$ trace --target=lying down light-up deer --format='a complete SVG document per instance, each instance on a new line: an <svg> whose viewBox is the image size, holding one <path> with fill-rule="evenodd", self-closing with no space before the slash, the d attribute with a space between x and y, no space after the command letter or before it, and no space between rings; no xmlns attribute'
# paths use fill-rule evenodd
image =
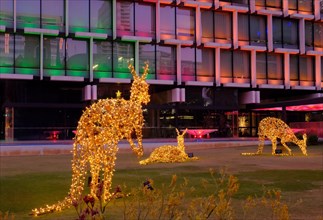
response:
<svg viewBox="0 0 323 220"><path fill-rule="evenodd" d="M266 136L272 143L272 155L275 155L275 151L277 147L277 138L281 139L281 143L286 150L288 151L288 155L292 154L291 150L286 144L287 142L291 142L296 144L301 150L304 155L307 156L307 149L306 141L307 143L307 138L306 134L303 134L303 140L299 140L295 135L291 128L283 121L279 119L271 117L269 117L262 119L259 124L258 133L260 143L256 154L262 154L264 145L264 140Z"/></svg>
<svg viewBox="0 0 323 220"><path fill-rule="evenodd" d="M150 100L150 96L148 92L149 86L145 80L148 73L148 63L144 68L144 72L141 77L137 75L132 65L128 65L133 77L133 81L130 92L130 100L126 100L122 98L110 99L103 99L93 104L84 111L78 123L76 135L74 139L73 149L72 170L72 181L69 193L64 200L52 205L48 205L42 208L34 209L31 214L35 216L47 213L61 210L70 206L76 202L81 198L86 178L88 165L89 165L90 171L92 178L90 194L93 198L98 199L97 193L98 187L98 180L102 171L103 177L103 192L99 195L102 202L107 202L113 197L110 191L115 164L116 156L118 149L117 143L125 137L128 141L133 151L139 156L143 155L142 137L143 115L142 105L147 104ZM132 131L135 131L138 143L136 146L131 137Z"/></svg>
<svg viewBox="0 0 323 220"><path fill-rule="evenodd" d="M186 128L181 135L177 128L176 130L177 134L177 139L178 145L164 145L157 148L153 150L153 151L148 158L139 162L142 165L146 165L152 163L167 163L184 162L190 160L195 160L199 158L195 157L188 157L187 153L185 152L184 137L185 134L187 130Z"/></svg>

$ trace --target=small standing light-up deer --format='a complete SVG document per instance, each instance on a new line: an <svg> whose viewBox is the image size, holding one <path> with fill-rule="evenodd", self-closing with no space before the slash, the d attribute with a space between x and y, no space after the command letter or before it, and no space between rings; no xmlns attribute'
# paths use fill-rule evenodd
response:
<svg viewBox="0 0 323 220"><path fill-rule="evenodd" d="M133 81L130 92L130 100L126 100L122 98L110 99L102 99L88 107L83 113L78 123L76 135L74 139L73 149L72 172L72 181L69 193L64 200L52 205L48 205L42 208L32 210L32 215L39 215L64 209L79 201L83 191L88 167L92 177L90 195L94 198L106 202L112 198L112 194L110 191L118 147L118 143L121 139L126 138L130 144L133 151L139 156L143 156L142 135L142 128L144 120L142 106L150 101L149 86L145 80L148 73L148 63L144 68L144 72L141 77L137 75L133 66L129 64L129 68L133 77ZM103 180L103 190L102 194L98 195L98 180L100 176L102 172ZM133 141L131 136L134 131L138 142L137 146Z"/></svg>
<svg viewBox="0 0 323 220"><path fill-rule="evenodd" d="M153 151L148 158L139 162L142 165L146 165L152 163L165 163L184 162L190 160L195 160L199 158L195 157L189 158L186 152L185 153L184 136L187 130L186 128L181 135L177 128L176 130L177 134L177 141L178 145L164 145L157 148L153 150Z"/></svg>
<svg viewBox="0 0 323 220"><path fill-rule="evenodd" d="M277 147L277 138L281 139L281 143L286 150L287 150L289 155L292 155L291 150L286 144L287 142L291 142L296 144L301 150L304 155L307 156L307 144L306 146L307 139L307 135L303 133L303 140L299 140L295 135L291 128L283 121L279 119L271 117L269 117L262 119L259 124L258 133L260 143L258 147L258 150L256 154L262 154L263 149L264 145L264 140L266 136L272 143L272 154L275 155L275 151Z"/></svg>

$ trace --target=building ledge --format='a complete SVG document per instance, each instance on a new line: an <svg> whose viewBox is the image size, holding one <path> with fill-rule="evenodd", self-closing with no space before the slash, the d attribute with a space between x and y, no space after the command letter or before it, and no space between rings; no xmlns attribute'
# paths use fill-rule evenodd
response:
<svg viewBox="0 0 323 220"><path fill-rule="evenodd" d="M72 76L51 76L50 79L52 81L73 81L80 82L84 81L84 77Z"/></svg>
<svg viewBox="0 0 323 220"><path fill-rule="evenodd" d="M27 80L33 80L33 75L19 74L0 74L0 79L12 79Z"/></svg>
<svg viewBox="0 0 323 220"><path fill-rule="evenodd" d="M117 78L100 78L99 81L101 83L129 83L129 84L131 83L131 79Z"/></svg>
<svg viewBox="0 0 323 220"><path fill-rule="evenodd" d="M250 88L250 84L248 83L222 83L223 87L230 87L245 88Z"/></svg>
<svg viewBox="0 0 323 220"><path fill-rule="evenodd" d="M47 29L37 28L24 28L24 33L33 34L41 34L54 36L58 36L59 32L58 30Z"/></svg>
<svg viewBox="0 0 323 220"><path fill-rule="evenodd" d="M149 84L164 85L174 85L174 81L172 80L158 80L152 79L148 79L145 81Z"/></svg>
<svg viewBox="0 0 323 220"><path fill-rule="evenodd" d="M248 7L242 6L231 5L227 4L228 5L223 5L222 8L223 11L234 11L241 12L245 13L249 11Z"/></svg>
<svg viewBox="0 0 323 220"><path fill-rule="evenodd" d="M316 87L314 86L291 86L291 89L294 90L316 90Z"/></svg>
<svg viewBox="0 0 323 220"><path fill-rule="evenodd" d="M195 7L199 6L199 7L204 9L208 9L212 7L212 3L206 2L201 2L186 0L182 1L184 0L181 1L183 2L185 6L191 7Z"/></svg>
<svg viewBox="0 0 323 220"><path fill-rule="evenodd" d="M262 52L267 50L267 47L263 46L258 46L246 45L242 45L244 46L240 46L241 50L245 50L252 51L250 50L260 51Z"/></svg>
<svg viewBox="0 0 323 220"><path fill-rule="evenodd" d="M265 84L262 84L258 85L258 88L265 89L284 89L284 85L279 85Z"/></svg>
<svg viewBox="0 0 323 220"><path fill-rule="evenodd" d="M264 15L268 15L281 16L283 14L282 11L271 10L263 9L259 9L261 10L257 10L257 14Z"/></svg>
<svg viewBox="0 0 323 220"><path fill-rule="evenodd" d="M301 19L310 20L314 19L314 15L305 14L293 13L295 14L291 14L290 17L296 19Z"/></svg>
<svg viewBox="0 0 323 220"><path fill-rule="evenodd" d="M318 55L319 56L323 56L323 51L320 51L310 50L305 53L308 55L313 55L314 56Z"/></svg>
<svg viewBox="0 0 323 220"><path fill-rule="evenodd" d="M170 45L180 45L191 46L193 45L193 41L187 40L170 39L169 39L164 40L164 43Z"/></svg>
<svg viewBox="0 0 323 220"><path fill-rule="evenodd" d="M152 40L152 38L150 37L134 36L122 36L121 39L123 41L129 41L133 42L137 41L145 43L150 43Z"/></svg>
<svg viewBox="0 0 323 220"><path fill-rule="evenodd" d="M299 53L299 49L295 49L281 48L276 48L275 51L277 53L285 53L294 54L298 54Z"/></svg>
<svg viewBox="0 0 323 220"><path fill-rule="evenodd" d="M75 35L75 37L84 38L88 38L103 39L107 39L108 35L106 34L99 33L83 32L76 32Z"/></svg>
<svg viewBox="0 0 323 220"><path fill-rule="evenodd" d="M194 81L186 81L185 84L187 86L210 86L210 87L214 86L214 82L210 82Z"/></svg>
<svg viewBox="0 0 323 220"><path fill-rule="evenodd" d="M231 44L220 43L212 42L206 42L205 44L204 42L204 47L207 48L218 48L229 49L231 48Z"/></svg>

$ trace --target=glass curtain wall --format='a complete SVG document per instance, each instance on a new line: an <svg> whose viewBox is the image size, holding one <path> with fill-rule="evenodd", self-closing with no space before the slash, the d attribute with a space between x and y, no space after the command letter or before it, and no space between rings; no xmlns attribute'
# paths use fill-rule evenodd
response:
<svg viewBox="0 0 323 220"><path fill-rule="evenodd" d="M208 42L213 42L214 40L214 24L213 11L209 10L201 10L201 15L202 33L202 41L203 43Z"/></svg>
<svg viewBox="0 0 323 220"><path fill-rule="evenodd" d="M177 30L176 35L177 33L177 39L184 40L190 40L194 41L195 39L195 9L191 8L176 8L176 24ZM167 24L170 25L172 25L172 23Z"/></svg>
<svg viewBox="0 0 323 220"><path fill-rule="evenodd" d="M156 48L156 61L157 79L164 80L176 80L176 67L177 63L176 56L176 47L172 46L163 46L157 45Z"/></svg>
<svg viewBox="0 0 323 220"><path fill-rule="evenodd" d="M267 29L266 18L265 16L255 15L250 15L250 43L251 45L260 46L266 46L267 42Z"/></svg>
<svg viewBox="0 0 323 220"><path fill-rule="evenodd" d="M188 81L192 81L196 80L195 73L195 48L189 47L182 47L181 50L181 59L182 57L181 64L181 70L182 80L183 82Z"/></svg>
<svg viewBox="0 0 323 220"><path fill-rule="evenodd" d="M43 60L44 76L61 76L65 75L65 59L66 53L65 55L66 42L64 38L58 37L44 37L43 40Z"/></svg>
<svg viewBox="0 0 323 220"><path fill-rule="evenodd" d="M140 44L139 47L139 67L140 73L143 73L143 68L141 68L145 65L146 61L149 65L149 72L147 76L147 79L156 79L156 65L155 60L156 50L156 46L151 44Z"/></svg>
<svg viewBox="0 0 323 220"><path fill-rule="evenodd" d="M174 7L167 5L161 5L160 8L160 36L162 40L169 39L175 39L176 34L175 25L175 7Z"/></svg>
<svg viewBox="0 0 323 220"><path fill-rule="evenodd" d="M125 1L117 1L116 10L117 32L117 36L129 35L132 36L134 35L134 4L133 2Z"/></svg>
<svg viewBox="0 0 323 220"><path fill-rule="evenodd" d="M232 41L232 13L226 12L214 12L214 30L215 38L215 42L224 43L231 43Z"/></svg>
<svg viewBox="0 0 323 220"><path fill-rule="evenodd" d="M90 31L96 33L105 33L109 35L110 37L112 34L112 5L111 0L90 0Z"/></svg>
<svg viewBox="0 0 323 220"><path fill-rule="evenodd" d="M299 70L300 80L300 84L303 86L313 86L315 85L315 81L314 62L314 57L310 56L299 56L299 62L300 66Z"/></svg>
<svg viewBox="0 0 323 220"><path fill-rule="evenodd" d="M81 40L68 38L66 41L66 71L68 76L80 76L86 78L90 77L89 76L88 74L89 70L89 54L88 41L86 40Z"/></svg>
<svg viewBox="0 0 323 220"><path fill-rule="evenodd" d="M8 28L13 28L14 24L13 25L14 20L13 15L14 15L13 10L14 12L14 6L13 1L9 0L1 0L0 3L0 25L3 25L7 27Z"/></svg>
<svg viewBox="0 0 323 220"><path fill-rule="evenodd" d="M112 77L112 42L108 41L94 40L93 43L93 70L94 78L108 78Z"/></svg>
<svg viewBox="0 0 323 220"><path fill-rule="evenodd" d="M238 13L238 39L240 42L240 44L249 44L249 16L248 14L244 14Z"/></svg>
<svg viewBox="0 0 323 220"><path fill-rule="evenodd" d="M224 50L224 49L220 51L220 69L221 83L228 83L233 82L233 77L232 73L233 69L233 63L232 65L233 60L232 51L230 50Z"/></svg>
<svg viewBox="0 0 323 220"><path fill-rule="evenodd" d="M14 65L14 36L13 34L5 33L0 33L0 74L3 73L13 73Z"/></svg>
<svg viewBox="0 0 323 220"><path fill-rule="evenodd" d="M130 72L129 74L128 63L130 63L134 64L134 45L133 43L123 42L113 42L113 67L114 77L119 78L132 78L132 76Z"/></svg>
<svg viewBox="0 0 323 220"><path fill-rule="evenodd" d="M135 35L137 36L150 37L154 39L157 37L155 37L156 29L156 9L155 4L151 4L135 3Z"/></svg>
<svg viewBox="0 0 323 220"><path fill-rule="evenodd" d="M26 27L33 28L39 28L40 26L40 0L16 0L17 26L18 29L22 29Z"/></svg>
<svg viewBox="0 0 323 220"><path fill-rule="evenodd" d="M214 62L215 58L214 49L204 48L196 48L196 59L197 77L197 81L208 82L214 82L214 73L215 73L214 69L215 67Z"/></svg>
<svg viewBox="0 0 323 220"><path fill-rule="evenodd" d="M64 11L65 9L64 0L42 0L41 9L41 27L47 29L59 30L60 32L64 32L65 18Z"/></svg>
<svg viewBox="0 0 323 220"><path fill-rule="evenodd" d="M233 74L234 82L237 83L249 83L250 81L250 52L248 51L234 51L233 56Z"/></svg>

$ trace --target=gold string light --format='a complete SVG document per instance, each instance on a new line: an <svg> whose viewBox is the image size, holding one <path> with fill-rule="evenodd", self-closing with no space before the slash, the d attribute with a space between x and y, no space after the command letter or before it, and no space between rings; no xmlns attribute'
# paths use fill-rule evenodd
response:
<svg viewBox="0 0 323 220"><path fill-rule="evenodd" d="M299 140L295 135L291 128L283 121L280 119L272 117L266 117L260 121L258 128L258 134L260 143L259 143L257 153L242 153L242 155L249 156L254 155L258 155L262 154L264 145L264 141L266 137L272 142L272 155L287 156L292 155L292 151L286 144L287 142L291 142L296 144L302 151L303 155L307 156L307 136L304 132L303 136L303 140ZM278 138L283 146L289 153L276 154L277 142Z"/></svg>
<svg viewBox="0 0 323 220"><path fill-rule="evenodd" d="M184 138L185 132L186 134L187 128L181 135L180 133L176 128L177 134L177 140L178 144L177 146L173 145L164 145L157 148L153 150L153 151L148 158L139 162L142 165L146 165L152 163L167 163L184 162L190 160L196 160L199 158L195 157L189 158L186 152L185 151Z"/></svg>
<svg viewBox="0 0 323 220"><path fill-rule="evenodd" d="M133 77L133 80L130 92L130 100L126 100L120 97L113 99L102 99L93 104L84 111L78 123L76 135L74 139L73 149L72 170L72 181L69 193L64 200L58 202L52 205L47 205L42 208L33 209L31 214L35 216L61 210L79 202L81 198L88 169L90 169L92 179L90 187L90 194L93 198L98 199L97 191L100 177L100 173L102 173L103 183L103 192L100 198L103 202L107 202L111 199L113 194L110 192L118 148L117 144L121 139L126 138L135 154L139 157L143 155L142 136L142 129L144 121L142 106L150 101L149 86L145 80L149 70L147 62L142 76L138 76L133 66L129 64L129 69ZM137 138L137 147L131 137L134 131Z"/></svg>

